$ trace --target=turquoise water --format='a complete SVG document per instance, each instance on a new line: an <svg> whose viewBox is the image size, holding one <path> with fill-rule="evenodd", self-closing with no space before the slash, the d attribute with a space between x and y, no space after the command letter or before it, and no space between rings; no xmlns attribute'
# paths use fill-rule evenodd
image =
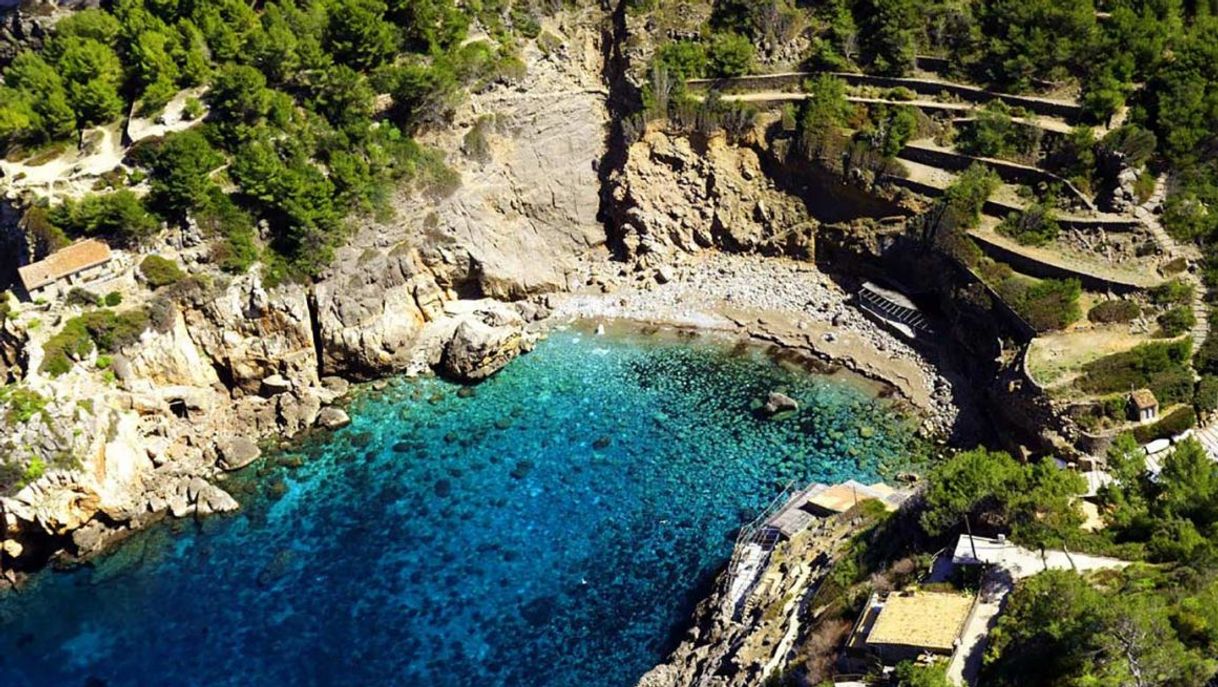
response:
<svg viewBox="0 0 1218 687"><path fill-rule="evenodd" d="M398 381L353 403L351 427L269 460L231 484L245 504L239 515L157 528L123 545L116 554L75 572L42 574L23 592L0 600L0 685L140 685L334 685L628 687L663 656L728 554L737 528L768 502L785 482L877 477L882 463L893 467L913 443L907 423L862 386L787 369L752 349L593 336L573 331L559 333L471 393L435 379ZM782 388L804 406L794 418L764 420L752 408L774 388Z"/></svg>

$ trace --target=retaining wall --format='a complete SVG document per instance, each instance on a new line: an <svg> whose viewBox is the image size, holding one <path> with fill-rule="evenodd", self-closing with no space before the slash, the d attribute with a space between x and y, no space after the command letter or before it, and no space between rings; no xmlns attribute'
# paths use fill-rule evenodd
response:
<svg viewBox="0 0 1218 687"><path fill-rule="evenodd" d="M1037 168L992 158L979 158L952 151L913 145L908 145L898 153L901 158L951 171L962 172L975 163L983 164L995 171L1002 180L1007 183L1035 186L1039 184L1058 184L1075 200L1090 208L1094 204L1069 181L1053 173Z"/></svg>
<svg viewBox="0 0 1218 687"><path fill-rule="evenodd" d="M974 234L970 234L979 248L993 259L1007 264L1017 271L1040 278L1066 279L1071 278L1078 279L1084 288L1093 291L1108 291L1119 294L1126 294L1143 290L1143 286L1136 284L1102 277L1080 270L1061 265L1046 263L1001 245L996 244Z"/></svg>

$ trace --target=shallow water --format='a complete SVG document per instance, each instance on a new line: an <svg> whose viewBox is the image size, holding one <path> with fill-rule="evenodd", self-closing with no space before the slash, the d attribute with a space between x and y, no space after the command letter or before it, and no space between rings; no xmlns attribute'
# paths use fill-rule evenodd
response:
<svg viewBox="0 0 1218 687"><path fill-rule="evenodd" d="M352 426L295 451L303 467L281 467L275 455L248 477L244 508L235 516L154 529L123 545L116 554L75 572L40 575L25 592L0 600L0 685L277 685L628 687L661 658L730 551L733 534L786 483L875 478L883 462L892 468L912 445L909 425L861 385L785 369L757 352L708 343L641 342L636 338L600 337L562 331L470 394L438 380L400 380L381 393L371 392L352 405ZM758 400L777 387L800 400L803 410L793 419L766 420L751 412Z"/></svg>

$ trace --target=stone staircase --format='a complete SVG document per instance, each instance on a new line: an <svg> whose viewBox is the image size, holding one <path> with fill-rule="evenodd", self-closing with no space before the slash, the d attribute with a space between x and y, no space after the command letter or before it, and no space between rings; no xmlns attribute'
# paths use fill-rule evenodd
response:
<svg viewBox="0 0 1218 687"><path fill-rule="evenodd" d="M1191 245L1181 245L1168 233L1154 210L1162 206L1167 194L1167 175L1163 174L1157 179L1155 188L1151 197L1146 203L1135 208L1134 214L1150 231L1169 259L1184 257L1189 263L1190 269L1181 274L1181 278L1192 286L1193 296L1191 307L1196 322L1190 332L1195 351L1201 346L1209 335L1210 328L1208 307L1205 300L1205 287L1200 275L1190 268L1200 260L1200 254L1196 247Z"/></svg>
<svg viewBox="0 0 1218 687"><path fill-rule="evenodd" d="M1193 435L1202 445L1212 459L1218 461L1218 424L1212 424L1209 426L1195 429Z"/></svg>

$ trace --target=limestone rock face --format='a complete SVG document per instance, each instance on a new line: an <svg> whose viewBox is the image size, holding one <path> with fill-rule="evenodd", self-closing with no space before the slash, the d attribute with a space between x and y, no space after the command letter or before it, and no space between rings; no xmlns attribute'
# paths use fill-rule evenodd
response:
<svg viewBox="0 0 1218 687"><path fill-rule="evenodd" d="M764 251L811 252L812 234L816 225L801 200L778 190L762 170L760 158L753 149L731 145L721 136L714 136L704 142L651 130L629 149L627 163L611 180L612 192L618 204L616 221L624 248L632 256L648 264L663 262L673 251L694 252L711 246L738 252Z"/></svg>
<svg viewBox="0 0 1218 687"><path fill-rule="evenodd" d="M28 334L17 326L12 320L4 319L0 324L0 384L11 383L24 377L27 363L26 345L28 341Z"/></svg>
<svg viewBox="0 0 1218 687"><path fill-rule="evenodd" d="M300 285L285 285L272 290L265 289L257 272L235 278L220 294L203 294L185 310L186 327L192 338L226 379L225 383L248 394L258 394L263 379L279 373L297 386L315 386L318 381L318 367L306 290Z"/></svg>
<svg viewBox="0 0 1218 687"><path fill-rule="evenodd" d="M521 353L524 347L523 331L519 323L492 324L478 318L469 318L461 323L444 349L442 364L445 373L461 381L474 382L485 379L501 369Z"/></svg>
<svg viewBox="0 0 1218 687"><path fill-rule="evenodd" d="M68 473L55 473L26 487L10 499L5 499L4 510L6 519L36 523L45 534L59 536L80 528L98 513L101 502L100 497L94 489L81 483Z"/></svg>
<svg viewBox="0 0 1218 687"><path fill-rule="evenodd" d="M128 347L115 371L125 383L131 384L140 380L153 387L182 386L207 388L218 385L220 381L210 361L202 355L187 329L185 318L178 312L169 331L163 333L150 330L143 336L138 344Z"/></svg>
<svg viewBox="0 0 1218 687"><path fill-rule="evenodd" d="M337 263L314 289L313 298L315 304L323 370L327 373L343 373L365 378L403 369L409 361L409 353L424 322L435 317L442 305L442 294L433 277L421 264L413 251L402 249L381 250L374 247L353 248L340 251Z"/></svg>
<svg viewBox="0 0 1218 687"><path fill-rule="evenodd" d="M457 151L446 162L461 174L461 186L426 212L419 212L416 199L404 199L400 216L441 285L465 293L508 300L564 289L577 256L605 242L604 226L597 218L601 188L596 167L605 153L609 119L601 53L601 11L593 7L586 12L565 14L545 27L561 43L544 52L529 42L520 51L528 72L516 84L500 85L472 95L454 114L453 125L429 133L423 141L442 150ZM474 150L465 143L474 128L485 144Z"/></svg>

